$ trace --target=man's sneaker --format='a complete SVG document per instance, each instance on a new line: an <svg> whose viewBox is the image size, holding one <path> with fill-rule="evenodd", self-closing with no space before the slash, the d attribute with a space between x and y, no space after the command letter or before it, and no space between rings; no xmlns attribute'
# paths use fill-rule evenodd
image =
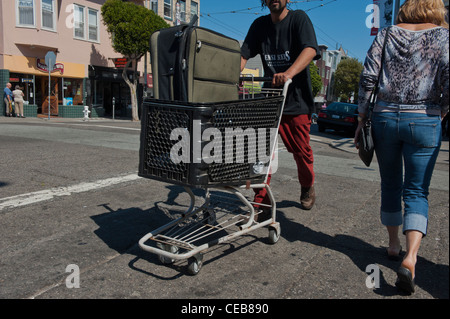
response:
<svg viewBox="0 0 450 319"><path fill-rule="evenodd" d="M310 210L313 206L315 202L315 191L314 186L310 186L312 187L301 187L301 192L300 201L303 209L308 210Z"/></svg>

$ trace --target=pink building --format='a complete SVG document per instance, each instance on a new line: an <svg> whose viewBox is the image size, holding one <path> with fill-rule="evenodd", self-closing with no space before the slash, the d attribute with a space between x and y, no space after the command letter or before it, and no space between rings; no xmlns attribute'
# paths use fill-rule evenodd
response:
<svg viewBox="0 0 450 319"><path fill-rule="evenodd" d="M9 81L13 88L17 85L23 88L25 96L25 116L35 116L48 113L49 100L51 114L66 117L81 117L81 111L84 105L92 106L92 116L112 113L112 102L114 98L116 115L126 116L127 107L131 103L129 89L123 80L121 74L120 59L124 57L112 50L111 41L101 18L101 7L107 0L1 0L0 6L0 85L4 88ZM190 16L192 10L198 11L199 1L165 0L133 0L138 4L154 10L170 24L174 24L177 17L185 18ZM48 96L49 79L45 56L50 50L56 54L56 62L51 73L50 100ZM147 83L145 74L147 57L138 63L140 86L139 94L142 95L143 87ZM0 102L2 109L0 116L4 113L3 97Z"/></svg>

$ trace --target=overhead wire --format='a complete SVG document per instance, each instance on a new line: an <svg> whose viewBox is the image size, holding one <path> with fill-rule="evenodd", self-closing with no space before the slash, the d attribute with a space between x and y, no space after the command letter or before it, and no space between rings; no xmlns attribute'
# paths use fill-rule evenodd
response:
<svg viewBox="0 0 450 319"><path fill-rule="evenodd" d="M210 22L218 25L228 31L243 38L246 34L240 30L219 20L210 16L211 15L206 15L201 13L201 15L202 19L206 19L210 21Z"/></svg>
<svg viewBox="0 0 450 319"><path fill-rule="evenodd" d="M200 16L205 19L209 20L211 23L216 24L223 28L229 32L234 34L240 37L245 37L246 33L218 19L213 17L213 15L232 14L244 14L261 15L267 13L261 12L255 12L252 10L261 9L261 5L257 7L252 7L244 8L236 10L213 12L200 12ZM337 46L341 43L336 40L315 24L313 27L317 29L322 33L329 39L333 42L332 44L329 40L325 40L322 36L319 36L324 42L332 47ZM301 0L297 1L290 1L291 5L295 5L296 8L299 9L299 3L306 3L316 2L320 1L322 2L325 0ZM308 12L315 9L321 8L332 3L338 0L331 0L317 6L306 9L302 9L303 11ZM353 53L348 50L348 52Z"/></svg>

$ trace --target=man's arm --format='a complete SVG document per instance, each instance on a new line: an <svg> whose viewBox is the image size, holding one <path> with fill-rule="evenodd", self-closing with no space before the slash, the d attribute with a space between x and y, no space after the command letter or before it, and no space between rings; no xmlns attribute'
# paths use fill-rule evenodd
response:
<svg viewBox="0 0 450 319"><path fill-rule="evenodd" d="M289 69L284 72L275 74L273 78L272 85L276 87L282 86L287 80L292 78L301 72L306 68L316 55L316 50L310 47L306 47L301 53L294 62ZM241 60L241 69L242 67L242 58Z"/></svg>

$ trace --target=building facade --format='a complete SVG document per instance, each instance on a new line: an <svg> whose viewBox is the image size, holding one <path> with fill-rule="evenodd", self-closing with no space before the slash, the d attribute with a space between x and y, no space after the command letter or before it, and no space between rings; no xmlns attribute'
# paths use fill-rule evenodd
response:
<svg viewBox="0 0 450 319"><path fill-rule="evenodd" d="M148 9L152 10L160 16L164 18L169 25L173 26L190 22L194 15L197 15L198 19L195 25L200 25L200 0L144 0L143 5ZM151 96L153 95L153 81L150 60L150 53L148 52L143 59L144 71L143 81L144 89L144 95Z"/></svg>
<svg viewBox="0 0 450 319"><path fill-rule="evenodd" d="M348 57L346 53L342 48L342 47L337 50L328 50L328 47L325 45L319 45L320 55L321 53L321 58L315 62L322 80L322 88L320 92L316 95L315 100L316 107L320 108L321 105L337 100L334 94L334 74L341 60Z"/></svg>
<svg viewBox="0 0 450 319"><path fill-rule="evenodd" d="M111 41L101 17L101 7L107 0L9 0L0 2L0 85L3 90L8 82L12 84L12 88L19 86L25 94L25 116L54 115L62 117L81 117L85 105L91 106L92 116L111 115L114 109L116 116L127 116L131 102L129 88L122 79L123 57L112 49ZM200 1L162 0L134 0L135 3L154 10L171 25L190 17L195 10L198 14ZM146 83L146 58L138 63L137 69L139 74L140 96ZM56 56L56 62L49 71L46 62L46 56L52 51ZM5 114L5 107L2 94L0 116ZM132 72L127 76L132 77Z"/></svg>

